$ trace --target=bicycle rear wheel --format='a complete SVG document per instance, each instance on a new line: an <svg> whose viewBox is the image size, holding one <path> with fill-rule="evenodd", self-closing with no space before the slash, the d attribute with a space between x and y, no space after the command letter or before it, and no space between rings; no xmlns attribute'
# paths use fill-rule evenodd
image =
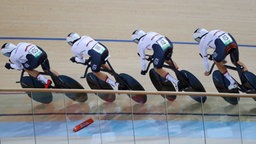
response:
<svg viewBox="0 0 256 144"><path fill-rule="evenodd" d="M129 90L145 91L145 90L141 84L135 79L131 76L127 74L124 73L120 73L119 76L123 79L121 80L125 81L128 86ZM147 95L143 94L133 94L135 95L130 95L130 96L135 102L143 104L146 103L147 99Z"/></svg>
<svg viewBox="0 0 256 144"><path fill-rule="evenodd" d="M159 91L176 91L172 83L169 81L163 78L152 68L153 69L150 69L149 73L150 79L155 88ZM174 101L176 99L176 95L160 95L164 98L165 98L170 101Z"/></svg>
<svg viewBox="0 0 256 144"><path fill-rule="evenodd" d="M44 104L48 104L52 102L53 98L52 93L50 92L26 92L28 96L32 99L36 101ZM23 78L22 76L20 83L22 88L44 88L44 85L39 81L35 78L30 76L24 76Z"/></svg>
<svg viewBox="0 0 256 144"><path fill-rule="evenodd" d="M88 84L91 89L100 89L109 90L113 90L113 88L107 83L103 81L98 78L92 73L91 72L86 75L86 80ZM100 94L95 94L97 95L103 100L107 102L114 102L116 98L116 95L114 94L108 94L98 93Z"/></svg>
<svg viewBox="0 0 256 144"><path fill-rule="evenodd" d="M69 89L84 89L84 87L78 82L72 78L68 76L63 75L59 75L58 78L58 79L62 82L57 84L57 85L62 88ZM83 102L87 101L88 98L86 93L65 93L67 97L75 101L79 102Z"/></svg>
<svg viewBox="0 0 256 144"><path fill-rule="evenodd" d="M212 75L213 81L216 88L218 92L227 93L239 93L239 90L237 89L232 90L228 90L229 80L225 78L225 77L219 70L215 70ZM237 102L241 99L238 97L223 97L224 100L233 105L235 105L239 103Z"/></svg>
<svg viewBox="0 0 256 144"><path fill-rule="evenodd" d="M183 75L188 82L190 87L186 89L184 89L184 91L193 92L206 92L206 91L202 84L193 74L188 71L184 70L181 70L182 75ZM191 98L200 103L204 103L206 101L207 97L205 96L190 96Z"/></svg>
<svg viewBox="0 0 256 144"><path fill-rule="evenodd" d="M245 82L241 84L248 90L251 90L246 92L249 93L256 93L256 77L252 72L246 71L242 73L244 74L243 75L245 79ZM255 100L256 102L256 98L252 98Z"/></svg>

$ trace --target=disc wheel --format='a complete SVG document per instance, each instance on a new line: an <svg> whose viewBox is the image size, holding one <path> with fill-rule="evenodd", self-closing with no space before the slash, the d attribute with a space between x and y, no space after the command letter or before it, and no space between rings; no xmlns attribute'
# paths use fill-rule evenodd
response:
<svg viewBox="0 0 256 144"><path fill-rule="evenodd" d="M229 84L228 78L227 80L220 71L217 70L213 72L212 76L214 84L218 92L225 93L239 93L239 90L237 89L232 90L228 90L228 88L227 88ZM241 99L238 97L223 97L224 100L229 103L233 105L235 105L239 103L237 102Z"/></svg>
<svg viewBox="0 0 256 144"><path fill-rule="evenodd" d="M130 90L139 91L145 91L145 89L143 87L136 79L129 75L124 73L120 73L119 75L122 79L128 86L129 91ZM147 99L147 95L143 94L134 94L130 95L130 96L135 102L143 104L146 103Z"/></svg>
<svg viewBox="0 0 256 144"><path fill-rule="evenodd" d="M84 89L84 87L78 82L72 78L68 76L63 75L59 75L58 77L61 82L59 85L61 85L60 87L67 89ZM86 93L65 93L67 97L68 97L73 100L79 102L83 102L87 101L88 97Z"/></svg>
<svg viewBox="0 0 256 144"><path fill-rule="evenodd" d="M113 88L107 83L103 81L98 78L92 73L88 73L86 76L86 80L88 84L91 89L96 89L109 90L113 90ZM107 102L114 102L116 98L115 94L106 94L101 93L97 94L101 99Z"/></svg>
<svg viewBox="0 0 256 144"><path fill-rule="evenodd" d="M188 82L189 83L189 87L186 89L184 89L184 91L191 92L206 92L205 89L202 84L193 74L188 71L184 70L181 70L181 72L185 78ZM206 101L207 97L205 96L190 96L191 98L200 103L204 103Z"/></svg>
<svg viewBox="0 0 256 144"><path fill-rule="evenodd" d="M53 99L52 93L50 92L26 92L29 97L34 100L40 103L47 104L51 103ZM33 77L28 76L24 76L23 78L22 76L20 83L22 88L44 88L44 85L39 81L35 78Z"/></svg>
<svg viewBox="0 0 256 144"><path fill-rule="evenodd" d="M172 83L167 80L166 80L163 78L152 68L149 72L150 79L155 88L159 91L176 91ZM176 99L176 95L160 95L164 98L165 98L170 101L174 101Z"/></svg>

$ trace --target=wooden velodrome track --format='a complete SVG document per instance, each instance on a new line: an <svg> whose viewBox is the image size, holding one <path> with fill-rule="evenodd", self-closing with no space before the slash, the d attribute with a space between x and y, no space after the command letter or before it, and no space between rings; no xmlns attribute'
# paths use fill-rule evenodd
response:
<svg viewBox="0 0 256 144"><path fill-rule="evenodd" d="M0 44L7 42L17 43L21 41L33 42L46 50L50 61L51 67L60 73L67 75L77 80L87 89L89 89L85 80L80 78L84 71L84 66L73 64L68 60L72 56L69 45L63 40L69 32L77 32L81 35L88 35L96 39L119 40L130 40L131 33L138 28L147 31L155 31L165 35L175 42L173 58L177 63L181 69L186 69L193 73L202 83L208 92L216 92L211 76L207 77L203 76L203 65L201 59L198 55L199 51L192 38L193 31L198 27L203 27L207 29L221 29L229 32L233 34L240 46L240 58L248 67L250 71L256 73L255 55L256 13L255 6L256 2L251 0L240 0L226 1L218 0L212 1L194 0L190 1L182 0L175 0L171 1L165 0L156 1L152 0L143 0L137 1L131 0L127 1L113 0L104 1L86 0L77 0L73 1L67 0L56 1L48 0L38 1L24 0L20 1L14 0L2 0L0 7ZM111 57L110 61L112 65L117 72L123 72L129 74L137 79L147 91L156 91L150 81L148 75L144 76L140 75L140 68L139 59L137 55L137 48L135 44L130 42L116 42L102 41L109 49ZM19 72L5 69L3 65L8 61L6 57L0 55L0 80L1 88L20 88L19 84L15 83L19 78ZM206 102L207 108L216 110L220 113L227 104L224 100L216 97L211 97ZM255 101L249 99L241 101L245 110L255 109ZM40 38L38 39L9 39L10 37L21 38ZM217 104L224 107L216 108ZM60 38L60 40L55 40L55 38ZM52 39L43 39L45 38L54 38ZM149 97L149 101L153 102ZM17 99L16 103L20 102Z"/></svg>
<svg viewBox="0 0 256 144"><path fill-rule="evenodd" d="M159 2L151 1L86 1L80 0L70 3L70 1L60 1L56 2L48 1L42 1L32 2L27 0L23 1L12 1L3 0L1 3L1 24L0 22L1 30L0 37L20 37L43 38L65 38L67 34L73 31L83 35L88 35L96 39L130 40L131 33L138 28L148 31L156 31L165 35L175 42L193 42L192 35L193 31L198 27L204 27L210 30L218 28L228 31L233 34L239 44L246 44L251 45L255 44L254 33L256 33L254 17L256 14L253 8L254 1L233 1L232 4L226 4L230 2L217 1L201 4L203 1L177 1L169 2L164 0ZM155 90L151 84L147 76L140 75L139 59L137 55L137 48L135 44L130 42L102 42L109 48L111 57L110 61L117 72L125 72L137 78L147 90ZM78 80L83 71L83 66L73 64L68 60L72 56L69 45L63 40L9 40L1 39L1 45L7 41L15 43L22 41L27 41L37 44L45 49L48 53L51 66L61 74L66 74ZM199 51L196 45L186 44L174 44L174 51L173 58L178 64L181 69L185 69L190 71L198 77L209 92L215 91L211 81L211 77L207 77L203 76L203 68L201 59L198 55ZM19 73L16 71L5 70L4 65L7 60L5 56L1 56L1 88L19 88L19 85L14 83L19 77ZM240 59L247 64L252 73L256 71L254 60L254 48L240 47ZM87 84L83 82L84 87Z"/></svg>

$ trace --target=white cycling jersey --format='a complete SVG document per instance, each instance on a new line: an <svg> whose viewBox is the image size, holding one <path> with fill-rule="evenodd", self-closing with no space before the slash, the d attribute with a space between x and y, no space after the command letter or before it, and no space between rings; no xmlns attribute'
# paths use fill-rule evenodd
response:
<svg viewBox="0 0 256 144"><path fill-rule="evenodd" d="M74 43L71 49L71 50L75 57L76 56L75 60L78 62L84 63L85 61L84 57L88 57L89 55L88 56L88 51L95 47L98 42L96 41L92 38L88 36L82 36L79 40Z"/></svg>
<svg viewBox="0 0 256 144"><path fill-rule="evenodd" d="M210 66L209 61L207 55L208 55L207 51L210 47L211 48L215 50L216 49L215 40L218 38L220 38L225 35L225 36L229 34L221 30L211 30L213 31L209 31L209 33L202 37L199 44L200 52L200 53L203 57L203 60L205 71L209 72L210 70ZM231 39L229 36L228 37Z"/></svg>
<svg viewBox="0 0 256 144"><path fill-rule="evenodd" d="M164 37L164 36L158 33L154 32L147 32L145 36L141 38L139 42L138 43L138 51L140 55L141 61L141 70L146 70L147 65L147 61L145 59L145 50L152 50L153 48L152 49L153 44L156 44L159 39L163 37Z"/></svg>
<svg viewBox="0 0 256 144"><path fill-rule="evenodd" d="M26 59L27 54L31 54L36 57L37 56L41 54L43 52L35 45L30 43L22 42L17 44L17 48L13 50L11 54L9 59L11 63L11 67L17 70L21 70L23 69L23 65L21 65L27 62L27 57Z"/></svg>

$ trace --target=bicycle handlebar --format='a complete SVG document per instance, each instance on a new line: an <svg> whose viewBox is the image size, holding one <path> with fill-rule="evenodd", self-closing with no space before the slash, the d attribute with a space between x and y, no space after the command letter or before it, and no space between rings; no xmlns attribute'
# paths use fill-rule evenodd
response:
<svg viewBox="0 0 256 144"><path fill-rule="evenodd" d="M87 59L85 63L81 63L77 62L77 64L81 64L86 66L85 70L84 75L79 78L86 78L87 72L88 74L88 70L91 66L91 62L90 64L91 60L91 57ZM108 60L105 61L108 63L108 64L110 68L111 69L107 69L101 68L100 71L102 71L110 73L114 75L118 75L117 74L114 70L110 64Z"/></svg>
<svg viewBox="0 0 256 144"><path fill-rule="evenodd" d="M146 54L145 56L147 57L143 59L148 61L149 61L149 62L146 69L146 73L147 73L149 69L151 64L153 61L153 55ZM163 67L173 69L171 70L176 70L175 66L172 66L164 64ZM171 63L174 64L171 58L170 59ZM140 58L140 54L138 53L137 54Z"/></svg>

